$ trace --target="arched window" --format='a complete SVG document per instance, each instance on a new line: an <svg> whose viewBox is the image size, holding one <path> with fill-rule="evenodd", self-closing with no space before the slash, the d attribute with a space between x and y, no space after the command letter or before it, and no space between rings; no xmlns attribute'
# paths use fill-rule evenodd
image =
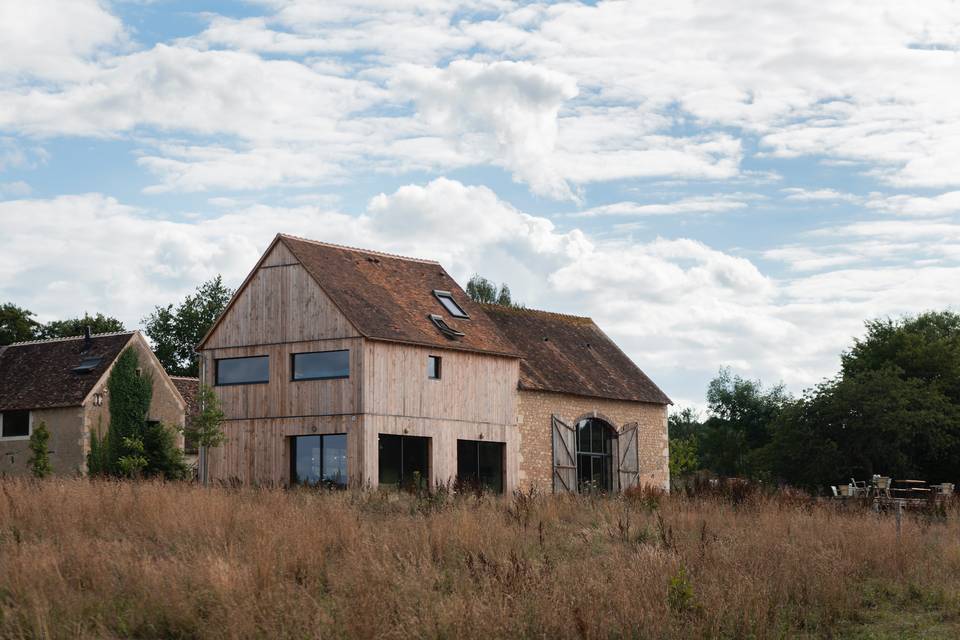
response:
<svg viewBox="0 0 960 640"><path fill-rule="evenodd" d="M595 418L590 418L579 421L576 431L577 473L579 490L582 494L597 491L611 491L613 487L613 441L616 437L616 432L612 427L602 420Z"/></svg>

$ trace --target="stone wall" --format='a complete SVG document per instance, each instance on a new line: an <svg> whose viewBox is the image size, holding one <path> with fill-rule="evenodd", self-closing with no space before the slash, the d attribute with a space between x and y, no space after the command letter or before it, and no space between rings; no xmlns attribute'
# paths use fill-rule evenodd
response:
<svg viewBox="0 0 960 640"><path fill-rule="evenodd" d="M572 427L581 418L594 415L609 422L619 431L626 423L639 422L639 458L641 483L669 490L667 405L610 400L557 393L520 390L519 395L518 421L521 437L520 443L519 482L521 487L534 487L547 492L552 491L553 481L552 427L551 416L556 415Z"/></svg>
<svg viewBox="0 0 960 640"><path fill-rule="evenodd" d="M42 420L50 433L48 445L51 465L55 474L68 476L82 473L85 469L85 455L81 448L83 416L82 407L68 407L70 408L48 409L31 411L32 428L38 427ZM0 442L0 476L21 476L30 474L28 461L31 456L28 437L21 439L5 439Z"/></svg>

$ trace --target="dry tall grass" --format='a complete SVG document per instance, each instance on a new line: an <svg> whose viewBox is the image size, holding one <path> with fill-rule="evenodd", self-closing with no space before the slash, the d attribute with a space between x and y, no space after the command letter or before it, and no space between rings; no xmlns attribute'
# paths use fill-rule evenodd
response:
<svg viewBox="0 0 960 640"><path fill-rule="evenodd" d="M903 543L897 544L894 518L795 497L748 497L737 505L725 499L659 498L645 494L616 498L520 497L494 498L420 498L383 493L319 493L304 491L205 489L187 485L67 481L32 482L1 480L0 505L0 636L7 638L187 638L630 637L645 638L829 636L878 600L914 594L960 616L960 514L952 507L945 518L908 516L903 523Z"/></svg>

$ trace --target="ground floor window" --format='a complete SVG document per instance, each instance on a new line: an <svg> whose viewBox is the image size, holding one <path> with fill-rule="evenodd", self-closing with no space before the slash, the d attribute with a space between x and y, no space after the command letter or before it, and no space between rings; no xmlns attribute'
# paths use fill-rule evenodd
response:
<svg viewBox="0 0 960 640"><path fill-rule="evenodd" d="M0 413L0 438L25 438L31 436L30 425L30 412L27 410L14 410Z"/></svg>
<svg viewBox="0 0 960 640"><path fill-rule="evenodd" d="M344 488L347 484L347 434L332 434L330 435L309 435L290 438L291 454L291 484Z"/></svg>
<svg viewBox="0 0 960 640"><path fill-rule="evenodd" d="M581 493L586 493L598 491L607 492L613 490L613 461L612 457L613 443L616 433L613 428L604 421L594 418L582 420L577 424L576 435L577 463L578 486Z"/></svg>
<svg viewBox="0 0 960 640"><path fill-rule="evenodd" d="M413 436L385 434L379 434L379 485L384 486L392 486L406 489L429 488L429 472L430 438Z"/></svg>
<svg viewBox="0 0 960 640"><path fill-rule="evenodd" d="M483 441L465 440L457 440L457 483L463 487L475 489L481 488L486 491L497 493L503 493L504 475L504 455L505 447L504 443Z"/></svg>

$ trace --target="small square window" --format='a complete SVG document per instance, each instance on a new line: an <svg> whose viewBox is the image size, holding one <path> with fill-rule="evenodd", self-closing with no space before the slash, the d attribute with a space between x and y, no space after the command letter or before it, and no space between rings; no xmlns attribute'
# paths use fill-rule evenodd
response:
<svg viewBox="0 0 960 640"><path fill-rule="evenodd" d="M31 434L31 425L30 412L27 410L13 410L0 413L0 438L28 438Z"/></svg>
<svg viewBox="0 0 960 640"><path fill-rule="evenodd" d="M441 370L442 358L439 356L432 356L428 356L428 379L441 379Z"/></svg>
<svg viewBox="0 0 960 640"><path fill-rule="evenodd" d="M447 291L435 290L434 289L433 294L449 313L453 316L459 318L469 319L469 316L457 302L453 298L451 293Z"/></svg>

